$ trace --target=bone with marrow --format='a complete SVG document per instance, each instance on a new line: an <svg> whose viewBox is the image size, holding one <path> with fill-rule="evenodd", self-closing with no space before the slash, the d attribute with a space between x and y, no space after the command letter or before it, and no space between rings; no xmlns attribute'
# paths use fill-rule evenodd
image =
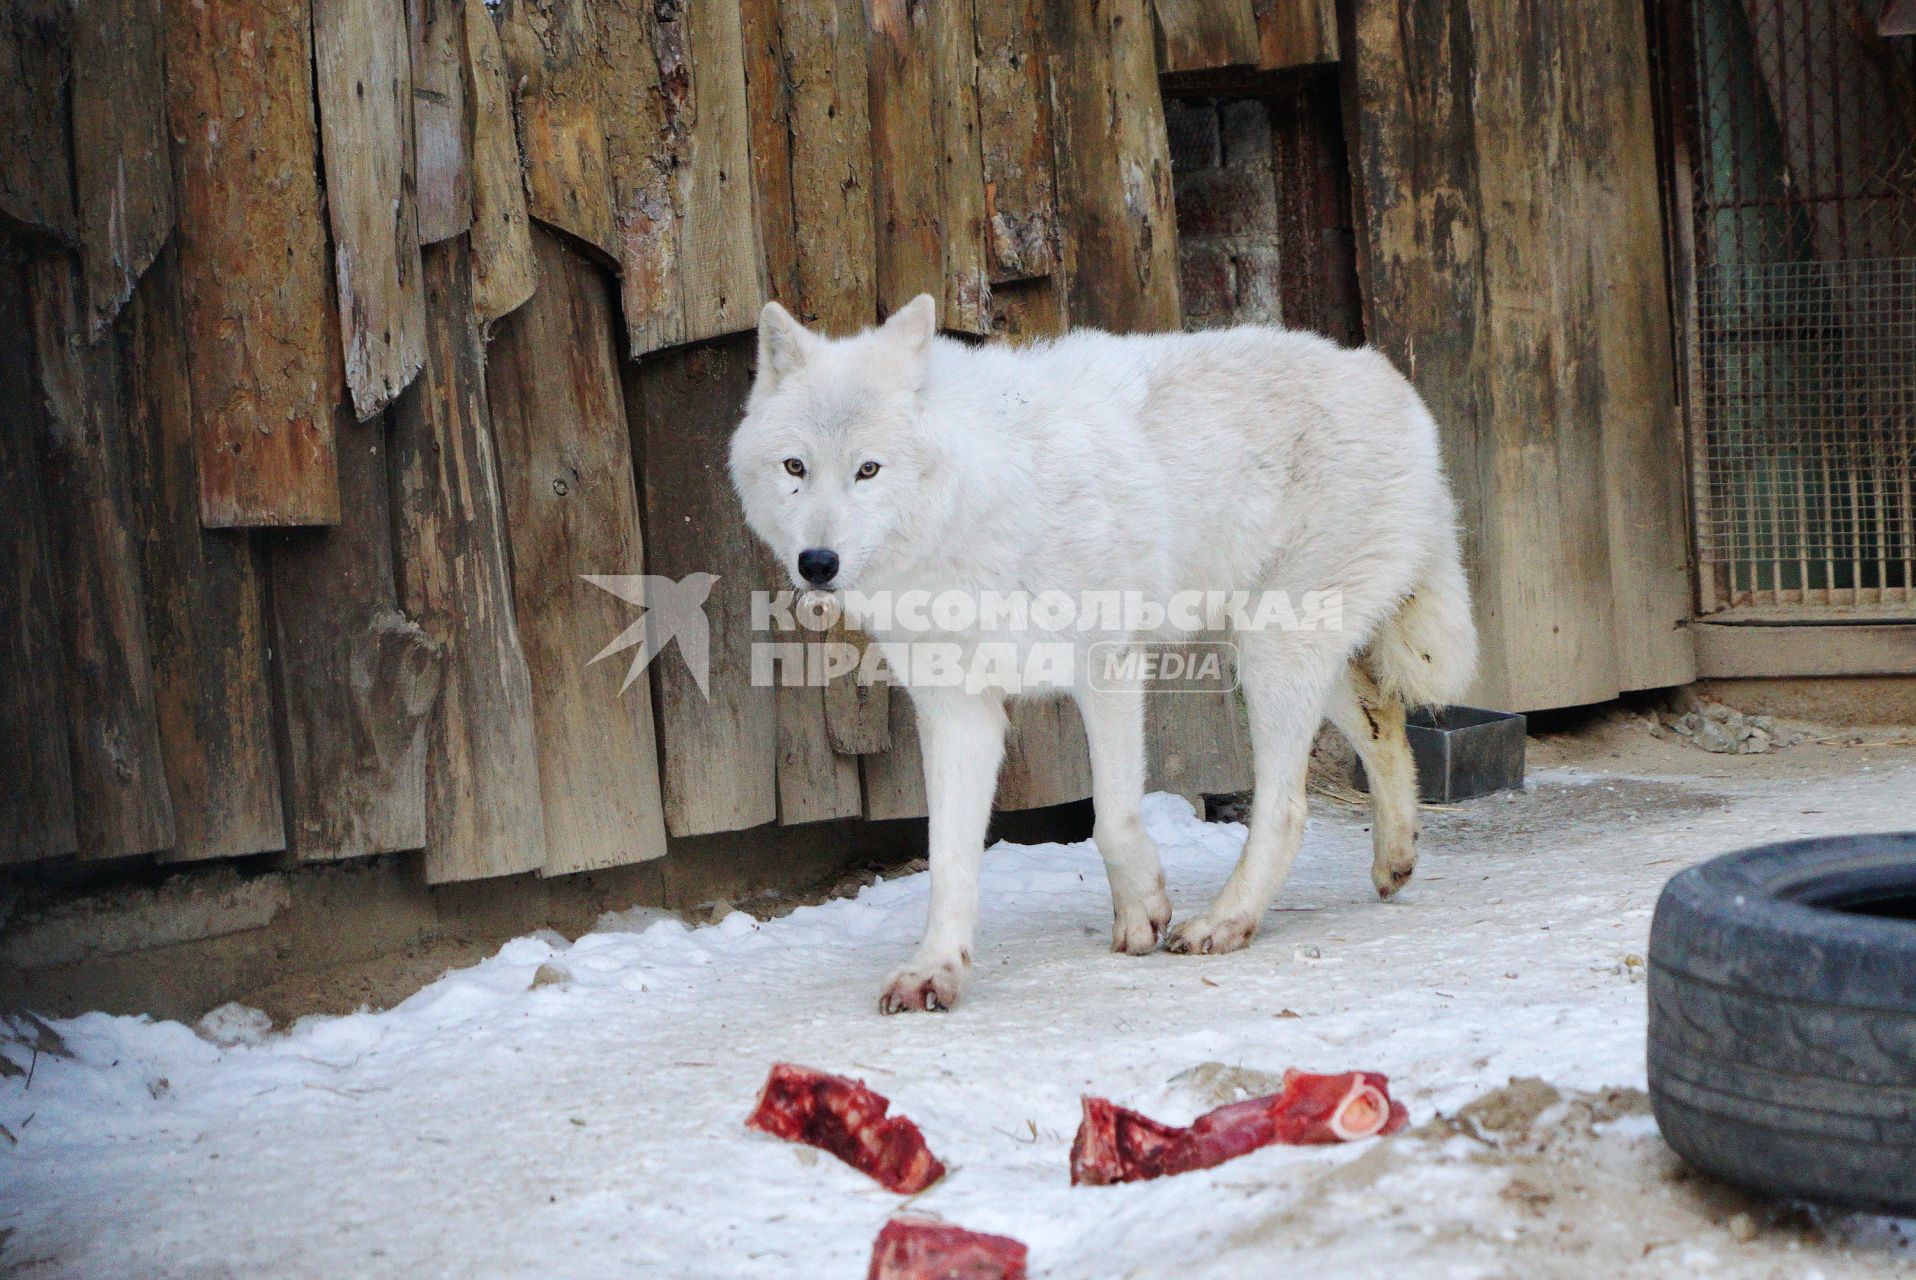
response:
<svg viewBox="0 0 1916 1280"><path fill-rule="evenodd" d="M1183 1127L1168 1125L1098 1097L1083 1097L1083 1118L1071 1151L1072 1184L1105 1184L1149 1179L1211 1167L1270 1144L1304 1145L1346 1142L1396 1132L1408 1122L1405 1106L1390 1099L1385 1075L1361 1071L1323 1075L1287 1070L1281 1092L1219 1107Z"/></svg>

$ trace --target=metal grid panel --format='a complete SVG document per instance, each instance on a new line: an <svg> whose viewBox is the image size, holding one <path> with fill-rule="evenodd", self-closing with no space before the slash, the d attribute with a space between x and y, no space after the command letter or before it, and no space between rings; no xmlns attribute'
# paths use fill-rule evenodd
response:
<svg viewBox="0 0 1916 1280"><path fill-rule="evenodd" d="M1916 502L1912 501L1912 459L1916 452L1916 44L1877 36L1873 0L1690 0L1693 101L1692 180L1695 253L1694 427L1700 434L1697 536L1706 605L1916 609Z"/></svg>

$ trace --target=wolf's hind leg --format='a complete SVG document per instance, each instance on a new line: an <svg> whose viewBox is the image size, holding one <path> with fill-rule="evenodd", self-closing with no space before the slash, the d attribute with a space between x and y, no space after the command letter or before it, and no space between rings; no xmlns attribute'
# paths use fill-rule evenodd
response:
<svg viewBox="0 0 1916 1280"><path fill-rule="evenodd" d="M911 689L920 731L929 816L930 897L925 935L911 960L891 975L880 998L881 1013L946 1010L956 1003L969 969L978 913L979 868L1004 746L1007 719L1001 695L969 695L958 689Z"/></svg>
<svg viewBox="0 0 1916 1280"><path fill-rule="evenodd" d="M1373 882L1380 898L1389 899L1411 878L1417 858L1418 812L1416 771L1406 736L1404 701L1383 691L1360 659L1355 657L1330 698L1327 715L1357 751L1367 775L1373 813Z"/></svg>
<svg viewBox="0 0 1916 1280"><path fill-rule="evenodd" d="M1239 861L1214 903L1201 915L1174 927L1168 944L1171 951L1194 954L1234 951L1247 945L1287 877L1301 845L1306 816L1305 779L1311 741L1323 719L1327 695L1345 655L1320 633L1292 635L1241 632L1239 666L1248 710L1254 757L1253 821Z"/></svg>
<svg viewBox="0 0 1916 1280"><path fill-rule="evenodd" d="M1112 950L1125 954L1145 954L1155 950L1170 920L1171 912L1157 848L1141 823L1140 806L1145 781L1144 694L1141 686L1115 689L1083 689L1076 696L1086 731L1092 772L1095 814L1094 839L1106 865L1114 912Z"/></svg>

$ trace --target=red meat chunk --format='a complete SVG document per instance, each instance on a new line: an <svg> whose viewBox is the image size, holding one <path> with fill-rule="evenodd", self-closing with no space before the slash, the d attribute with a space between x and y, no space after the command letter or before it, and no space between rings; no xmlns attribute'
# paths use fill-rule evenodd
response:
<svg viewBox="0 0 1916 1280"><path fill-rule="evenodd" d="M1072 1182L1098 1185L1155 1178L1214 1166L1275 1142L1296 1145L1344 1142L1398 1131L1409 1119L1406 1109L1388 1097L1386 1076L1368 1072L1319 1075L1287 1070L1281 1092L1224 1106L1198 1117L1189 1127L1172 1127L1098 1097L1083 1097L1083 1118L1071 1152Z"/></svg>
<svg viewBox="0 0 1916 1280"><path fill-rule="evenodd" d="M945 1166L930 1153L918 1127L903 1116L887 1116L890 1101L858 1081L786 1063L774 1064L747 1125L781 1139L804 1143L829 1152L896 1193L914 1194L934 1184L945 1172Z"/></svg>
<svg viewBox="0 0 1916 1280"><path fill-rule="evenodd" d="M975 1232L937 1222L903 1217L886 1222L875 1241L866 1280L1025 1280L1027 1247L1015 1239Z"/></svg>

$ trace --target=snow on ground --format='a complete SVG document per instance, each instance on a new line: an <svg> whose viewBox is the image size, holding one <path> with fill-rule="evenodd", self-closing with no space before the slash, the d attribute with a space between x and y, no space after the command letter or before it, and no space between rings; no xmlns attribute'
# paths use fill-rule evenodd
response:
<svg viewBox="0 0 1916 1280"><path fill-rule="evenodd" d="M1758 839L1910 825L1916 774L1908 756L1810 778L1717 780L1544 772L1531 792L1431 814L1419 876L1397 904L1374 900L1364 812L1318 800L1297 873L1252 949L1223 957L1112 956L1102 867L1093 846L996 846L985 859L981 960L965 1002L952 1014L879 1017L879 984L916 941L928 887L920 874L764 923L738 913L713 926L523 938L385 1012L307 1019L278 1035L223 1018L219 1043L181 1024L93 1014L57 1025L75 1057L39 1056L32 1080L0 1083L0 1121L19 1141L0 1157L0 1265L30 1277L860 1277L873 1235L901 1201L830 1158L748 1132L741 1123L770 1062L782 1058L864 1078L919 1123L953 1172L911 1207L1029 1243L1034 1276L1825 1276L1877 1275L1915 1262L1897 1222L1778 1214L1683 1174L1641 1111L1644 1000L1639 964L1657 888L1681 864ZM1221 1100L1211 1064L1387 1071L1420 1129L1375 1143L1331 1150L1268 1149L1210 1171L1127 1187L1071 1188L1066 1155L1086 1090L1179 1122ZM1197 822L1182 800L1158 795L1147 806L1181 918L1202 906L1232 866L1243 829ZM1535 1106L1533 1085L1491 1094L1515 1075L1551 1082ZM1433 1122L1488 1093L1477 1120Z"/></svg>

